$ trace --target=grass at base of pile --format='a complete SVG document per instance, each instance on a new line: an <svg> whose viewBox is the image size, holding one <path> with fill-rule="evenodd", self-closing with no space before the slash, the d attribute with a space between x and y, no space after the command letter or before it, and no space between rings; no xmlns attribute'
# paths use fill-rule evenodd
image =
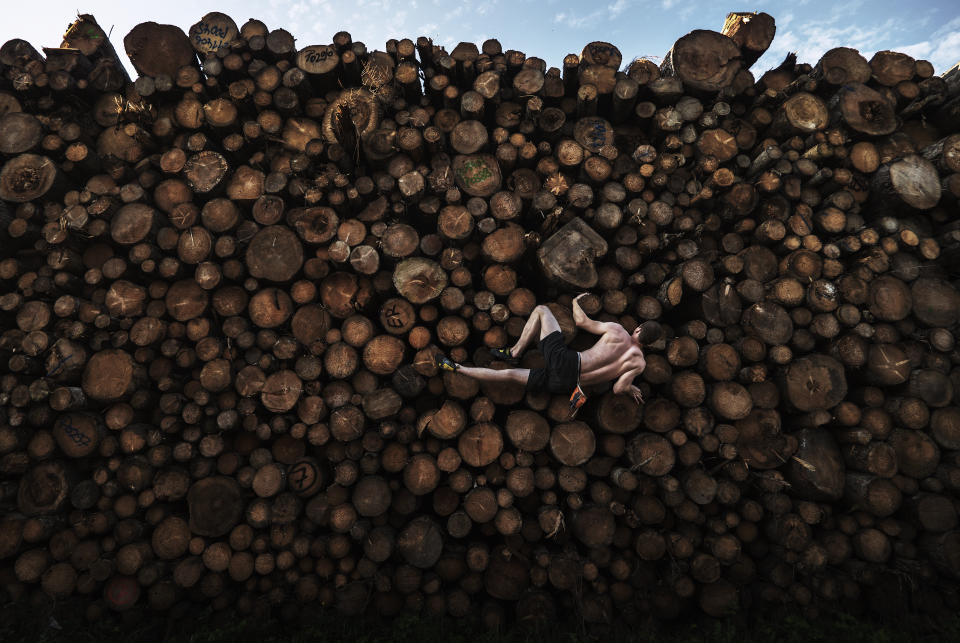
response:
<svg viewBox="0 0 960 643"><path fill-rule="evenodd" d="M674 643L803 643L815 642L880 643L960 641L960 615L946 614L940 617L914 615L887 623L839 612L826 612L811 620L791 609L767 610L752 615L742 614L723 620L705 618L682 620L674 624L651 621L643 626L526 625L513 623L500 632L485 629L475 621L431 618L407 614L388 620L371 617L347 617L331 609L319 608L295 624L224 612L196 611L181 618L165 618L145 612L123 619L112 613L91 624L84 617L83 603L37 606L10 604L0 607L0 640L4 643L76 643L120 641L127 643L162 641L190 643L235 643L242 640L263 643L421 643L432 641L451 643Z"/></svg>

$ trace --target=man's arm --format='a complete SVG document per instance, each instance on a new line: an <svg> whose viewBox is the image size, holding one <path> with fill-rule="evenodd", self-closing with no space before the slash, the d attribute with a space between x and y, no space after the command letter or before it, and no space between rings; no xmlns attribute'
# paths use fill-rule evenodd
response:
<svg viewBox="0 0 960 643"><path fill-rule="evenodd" d="M616 394L628 393L632 387L632 381L639 373L639 369L633 369L622 374L613 385L613 392Z"/></svg>
<svg viewBox="0 0 960 643"><path fill-rule="evenodd" d="M613 386L613 392L616 394L630 394L638 404L643 403L643 398L640 389L632 384L633 379L643 370L638 368L626 372L620 376Z"/></svg>
<svg viewBox="0 0 960 643"><path fill-rule="evenodd" d="M581 308L578 300L590 293L582 293L573 300L572 308L574 323L579 327L594 334L600 335L604 334L607 330L608 323L602 322L589 318Z"/></svg>

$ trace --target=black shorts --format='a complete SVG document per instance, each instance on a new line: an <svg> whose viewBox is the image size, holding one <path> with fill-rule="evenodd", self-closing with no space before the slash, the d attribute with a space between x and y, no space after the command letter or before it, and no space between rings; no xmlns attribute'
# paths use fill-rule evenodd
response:
<svg viewBox="0 0 960 643"><path fill-rule="evenodd" d="M539 345L546 364L545 368L539 368L531 369L526 385L526 391L541 392L545 391L558 394L569 394L579 383L580 360L579 353L567 348L563 341L561 331L555 331L541 339Z"/></svg>

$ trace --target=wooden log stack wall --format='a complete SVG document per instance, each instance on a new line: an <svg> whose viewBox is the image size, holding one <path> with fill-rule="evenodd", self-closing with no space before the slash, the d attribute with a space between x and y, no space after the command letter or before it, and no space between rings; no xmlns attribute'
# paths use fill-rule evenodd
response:
<svg viewBox="0 0 960 643"><path fill-rule="evenodd" d="M693 610L716 616L766 605L957 609L960 574L960 293L960 81L904 54L835 48L809 64L790 56L773 71L749 71L775 35L768 14L731 14L721 31L697 30L680 38L661 62L625 59L613 43L591 42L556 67L492 40L443 50L426 38L391 40L379 52L339 31L330 43L300 44L286 30L213 12L189 28L143 22L122 39L139 77L132 80L94 17L82 14L54 49L11 39L0 48L0 582L6 599L85 599L89 614L173 612L198 603L290 618L318 603L347 613L418 611L499 622L575 615L587 623L676 617ZM586 313L627 327L656 319L665 332L648 350L642 407L601 387L572 421L564 398L437 372L433 355L490 366L489 348L512 345L535 305L548 304L572 347L583 350L594 341L573 325L571 297L586 289ZM521 363L543 364L535 349Z"/></svg>

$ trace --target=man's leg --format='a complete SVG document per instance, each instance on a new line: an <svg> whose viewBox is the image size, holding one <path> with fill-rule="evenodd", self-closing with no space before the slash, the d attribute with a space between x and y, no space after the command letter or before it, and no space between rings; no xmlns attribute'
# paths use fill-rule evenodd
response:
<svg viewBox="0 0 960 643"><path fill-rule="evenodd" d="M524 368L510 368L498 370L489 368L471 367L457 364L441 353L436 353L435 358L437 367L441 371L454 372L462 374L480 381L510 383L526 387L531 370Z"/></svg>
<svg viewBox="0 0 960 643"><path fill-rule="evenodd" d="M470 367L461 365L457 367L457 372L480 381L514 383L522 386L526 385L530 370L523 368L510 368L499 370L486 368Z"/></svg>
<svg viewBox="0 0 960 643"><path fill-rule="evenodd" d="M547 305L538 305L534 309L526 323L517 342L511 348L511 354L515 357L519 357L523 352L535 338L542 339L551 333L560 330L559 324Z"/></svg>

